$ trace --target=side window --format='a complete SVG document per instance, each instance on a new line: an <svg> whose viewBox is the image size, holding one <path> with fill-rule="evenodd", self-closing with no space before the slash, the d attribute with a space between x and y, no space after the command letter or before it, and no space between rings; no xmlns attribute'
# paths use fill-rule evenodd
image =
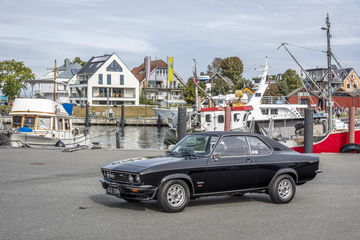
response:
<svg viewBox="0 0 360 240"><path fill-rule="evenodd" d="M271 148L264 143L263 141L256 137L248 136L248 140L250 147L252 156L253 155L260 155L267 154L271 152Z"/></svg>
<svg viewBox="0 0 360 240"><path fill-rule="evenodd" d="M276 114L277 116L278 112L278 109L271 109L271 114Z"/></svg>
<svg viewBox="0 0 360 240"><path fill-rule="evenodd" d="M21 127L22 121L22 116L13 116L13 126L14 128Z"/></svg>
<svg viewBox="0 0 360 240"><path fill-rule="evenodd" d="M70 120L68 119L64 119L65 130L69 130L70 128Z"/></svg>
<svg viewBox="0 0 360 240"><path fill-rule="evenodd" d="M216 147L215 151L216 153L220 153L221 156L236 156L249 155L249 150L247 142L245 136L227 136L222 138Z"/></svg>
<svg viewBox="0 0 360 240"><path fill-rule="evenodd" d="M206 114L205 117L205 121L207 122L211 122L211 114Z"/></svg>
<svg viewBox="0 0 360 240"><path fill-rule="evenodd" d="M34 128L35 121L35 117L24 117L24 122L23 126L25 127Z"/></svg>
<svg viewBox="0 0 360 240"><path fill-rule="evenodd" d="M240 119L240 114L238 113L234 113L233 116L234 122L238 122Z"/></svg>
<svg viewBox="0 0 360 240"><path fill-rule="evenodd" d="M218 118L218 123L224 123L224 115L219 115Z"/></svg>
<svg viewBox="0 0 360 240"><path fill-rule="evenodd" d="M58 126L57 124L58 127L58 130L63 130L63 119L59 119L61 118L57 119Z"/></svg>
<svg viewBox="0 0 360 240"><path fill-rule="evenodd" d="M208 148L206 152L206 154L208 154L212 151L216 144L218 140L218 137L216 136L211 136L210 141L209 139L209 144Z"/></svg>

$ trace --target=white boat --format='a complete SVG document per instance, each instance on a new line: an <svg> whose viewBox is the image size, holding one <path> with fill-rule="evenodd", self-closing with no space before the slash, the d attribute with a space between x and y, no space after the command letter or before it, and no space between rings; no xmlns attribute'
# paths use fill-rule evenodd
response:
<svg viewBox="0 0 360 240"><path fill-rule="evenodd" d="M10 113L11 119L11 125L9 129L3 129L0 135L0 144L2 144L16 147L23 146L62 146L71 147L79 145L86 145L85 129L74 128L72 124L72 118L62 105L48 99L17 98L14 103Z"/></svg>

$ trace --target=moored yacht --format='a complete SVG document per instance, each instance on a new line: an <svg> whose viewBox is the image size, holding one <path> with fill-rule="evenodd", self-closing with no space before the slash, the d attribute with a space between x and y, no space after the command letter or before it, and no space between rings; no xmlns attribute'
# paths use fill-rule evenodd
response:
<svg viewBox="0 0 360 240"><path fill-rule="evenodd" d="M86 138L85 135L85 129L74 128L72 124L72 118L70 110L71 109L65 110L64 106L48 99L16 98L10 113L11 118L11 126L7 129L3 129L0 135L0 144L12 146L16 147L21 146L68 146L85 145Z"/></svg>

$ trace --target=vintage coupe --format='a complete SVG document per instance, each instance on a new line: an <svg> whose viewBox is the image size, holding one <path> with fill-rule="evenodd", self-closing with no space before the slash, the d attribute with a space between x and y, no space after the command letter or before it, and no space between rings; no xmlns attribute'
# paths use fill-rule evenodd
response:
<svg viewBox="0 0 360 240"><path fill-rule="evenodd" d="M187 205L190 199L211 195L222 194L242 195L248 192L263 192L269 194L274 203L288 203L293 199L296 189L296 185L300 185L312 179L319 173L319 157L309 154L300 154L273 140L262 135L251 133L229 132L203 132L187 135L172 148L165 156L146 158L137 158L117 161L107 165L101 169L103 177L100 181L107 194L113 195L122 198L127 201L134 202L145 200L156 199L163 210L167 212L175 212L182 211Z"/></svg>

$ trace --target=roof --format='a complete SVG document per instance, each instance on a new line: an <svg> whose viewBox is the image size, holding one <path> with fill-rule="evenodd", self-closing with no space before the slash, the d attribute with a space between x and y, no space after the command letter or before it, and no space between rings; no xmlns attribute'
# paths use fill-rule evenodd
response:
<svg viewBox="0 0 360 240"><path fill-rule="evenodd" d="M140 83L144 80L146 76L145 71L145 65L144 63L137 67L134 67L131 71L138 80ZM150 72L151 72L156 68L167 68L168 66L166 62L160 59L159 60L155 60L150 62Z"/></svg>
<svg viewBox="0 0 360 240"><path fill-rule="evenodd" d="M111 57L111 55L103 55L101 56L94 56L82 67L78 73L79 74L93 74Z"/></svg>
<svg viewBox="0 0 360 240"><path fill-rule="evenodd" d="M332 70L335 74L338 77L342 80L344 80L353 69L354 71L354 68L347 68L341 69L339 68L335 65L331 65ZM325 68L315 68L313 69L306 69L307 72L323 71L327 71L329 69Z"/></svg>
<svg viewBox="0 0 360 240"><path fill-rule="evenodd" d="M198 132L190 134L191 135L215 135L219 137L225 136L238 135L253 136L261 138L264 141L268 144L276 151L293 151L284 145L275 140L263 135L251 132L247 132L229 131L210 131L206 132Z"/></svg>
<svg viewBox="0 0 360 240"><path fill-rule="evenodd" d="M71 63L69 59L65 59L64 64L61 66L59 67L64 69L57 77L57 78L61 78L70 79L71 78L79 72L82 67L80 64L76 63Z"/></svg>

